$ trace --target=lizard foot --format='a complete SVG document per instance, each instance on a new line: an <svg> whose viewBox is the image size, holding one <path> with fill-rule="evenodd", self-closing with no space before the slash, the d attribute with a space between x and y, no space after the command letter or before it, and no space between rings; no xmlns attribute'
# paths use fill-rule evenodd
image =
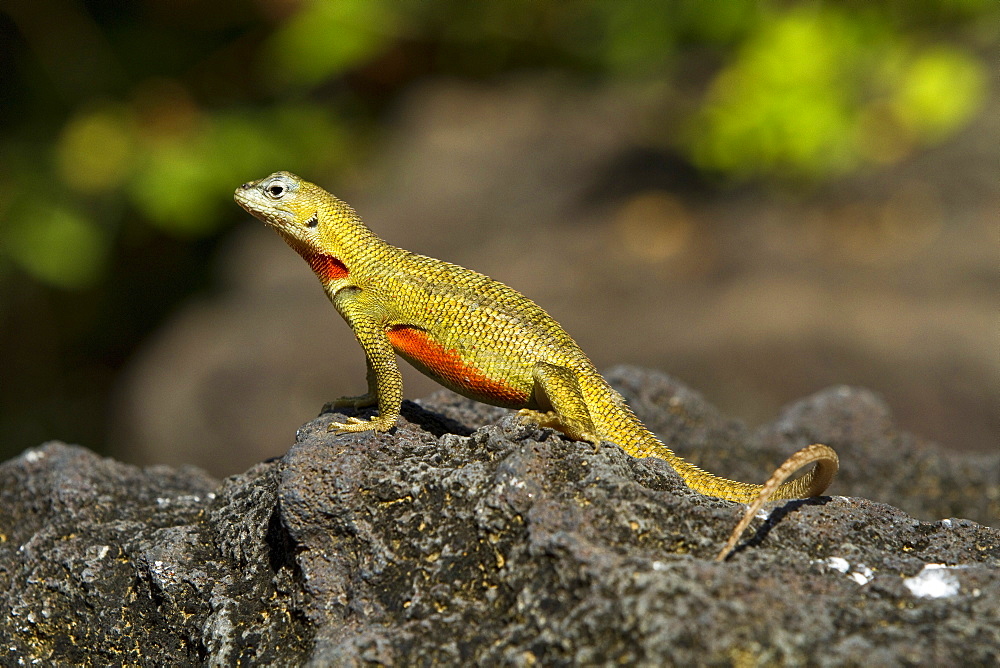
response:
<svg viewBox="0 0 1000 668"><path fill-rule="evenodd" d="M594 434L588 431L575 421L569 420L560 416L554 411L544 412L528 409L521 409L518 414L522 421L532 423L541 427L550 428L560 432L572 439L585 441L594 445L596 450L599 446L602 440Z"/></svg>
<svg viewBox="0 0 1000 668"><path fill-rule="evenodd" d="M395 426L395 418L384 418L380 417L369 420L365 420L354 417L348 417L345 422L334 422L329 424L327 430L338 434L370 431L383 432L387 431Z"/></svg>

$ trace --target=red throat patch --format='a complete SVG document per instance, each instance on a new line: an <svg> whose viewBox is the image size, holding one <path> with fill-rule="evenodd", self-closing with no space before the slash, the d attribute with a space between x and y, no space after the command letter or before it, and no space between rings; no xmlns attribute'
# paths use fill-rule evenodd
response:
<svg viewBox="0 0 1000 668"><path fill-rule="evenodd" d="M313 254L303 254L303 256L316 274L324 283L348 277L349 272L346 266L337 258L331 255L315 253Z"/></svg>
<svg viewBox="0 0 1000 668"><path fill-rule="evenodd" d="M523 406L529 398L527 394L500 381L489 377L482 371L467 364L455 349L446 349L426 332L416 328L405 326L397 326L387 330L387 337L394 349L404 357L425 368L441 379L445 384L462 389L470 395L498 405L513 407Z"/></svg>

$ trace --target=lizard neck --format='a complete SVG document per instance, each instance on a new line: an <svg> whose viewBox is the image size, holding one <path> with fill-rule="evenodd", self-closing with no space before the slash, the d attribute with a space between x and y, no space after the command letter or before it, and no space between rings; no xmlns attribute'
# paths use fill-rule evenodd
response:
<svg viewBox="0 0 1000 668"><path fill-rule="evenodd" d="M327 290L337 290L346 285L366 283L365 277L378 274L378 265L388 263L393 266L394 254L400 252L382 240L363 223L352 208L330 195L328 201L320 203L314 215L318 220L320 235L309 240L286 236L286 241L308 263Z"/></svg>
<svg viewBox="0 0 1000 668"><path fill-rule="evenodd" d="M333 255L306 249L296 249L299 253L307 262L324 285L347 278L350 272L346 264L337 257Z"/></svg>

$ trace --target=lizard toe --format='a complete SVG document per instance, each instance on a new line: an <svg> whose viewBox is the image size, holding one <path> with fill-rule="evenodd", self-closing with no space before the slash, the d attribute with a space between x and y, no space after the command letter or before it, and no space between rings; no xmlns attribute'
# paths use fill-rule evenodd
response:
<svg viewBox="0 0 1000 668"><path fill-rule="evenodd" d="M338 433L353 433L369 431L384 432L395 426L395 419L384 419L380 417L370 420L366 420L354 417L349 417L343 422L333 422L328 425L327 430Z"/></svg>

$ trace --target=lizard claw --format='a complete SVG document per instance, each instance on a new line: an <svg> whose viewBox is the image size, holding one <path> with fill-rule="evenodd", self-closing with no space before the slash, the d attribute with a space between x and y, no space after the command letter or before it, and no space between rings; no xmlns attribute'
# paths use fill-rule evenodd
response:
<svg viewBox="0 0 1000 668"><path fill-rule="evenodd" d="M595 452L599 451L602 440L595 434L585 429L583 425L577 421L568 419L564 416L559 416L555 411L543 412L528 409L520 409L518 414L523 423L534 424L541 427L553 429L564 434L570 439L583 441L591 443L595 448Z"/></svg>
<svg viewBox="0 0 1000 668"><path fill-rule="evenodd" d="M387 419L380 417L369 420L365 420L354 417L347 417L344 422L333 422L328 425L327 430L338 434L370 431L383 432L387 431L395 426L395 418L391 418Z"/></svg>

